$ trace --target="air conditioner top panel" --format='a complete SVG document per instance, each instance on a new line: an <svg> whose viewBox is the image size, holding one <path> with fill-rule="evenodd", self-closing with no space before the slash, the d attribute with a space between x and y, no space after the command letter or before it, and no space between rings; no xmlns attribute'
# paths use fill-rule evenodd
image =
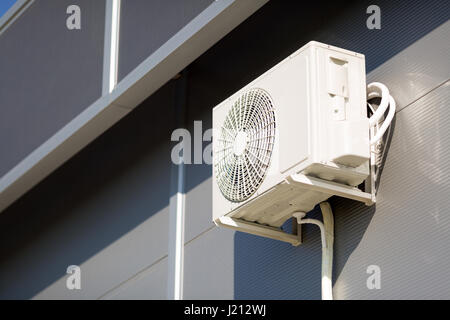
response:
<svg viewBox="0 0 450 320"><path fill-rule="evenodd" d="M358 53L352 51L329 45L316 41L311 41L281 61L276 65L249 83L244 87L223 101L213 108L213 110L220 107L225 103L235 99L242 91L253 86L256 83L262 78L266 76L277 68L281 66L284 62L306 50L312 47L321 48L352 56L365 60L364 54Z"/></svg>

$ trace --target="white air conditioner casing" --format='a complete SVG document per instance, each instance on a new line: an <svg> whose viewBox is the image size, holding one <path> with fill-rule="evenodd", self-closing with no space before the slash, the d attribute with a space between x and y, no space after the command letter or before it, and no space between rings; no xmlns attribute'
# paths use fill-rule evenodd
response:
<svg viewBox="0 0 450 320"><path fill-rule="evenodd" d="M284 235L279 228L296 211L309 212L317 204L335 194L369 203L373 200L371 195L355 188L369 177L370 165L369 125L367 114L365 70L365 57L360 54L312 41L266 72L213 109L213 220L216 224L297 244L299 239L292 235ZM253 155L261 150L266 157L261 160L259 169L254 171L251 179L247 177L247 170L257 167L258 158ZM269 136L262 148L255 143ZM253 111L255 103L263 104L264 108ZM261 120L267 122L264 127L270 127L270 131L257 123ZM235 172L230 162L237 163ZM258 130L267 130L257 135Z"/></svg>

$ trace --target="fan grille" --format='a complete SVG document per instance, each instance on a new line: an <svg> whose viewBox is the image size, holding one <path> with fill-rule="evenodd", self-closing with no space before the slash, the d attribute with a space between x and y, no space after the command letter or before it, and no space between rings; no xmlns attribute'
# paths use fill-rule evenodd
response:
<svg viewBox="0 0 450 320"><path fill-rule="evenodd" d="M259 187L263 181L269 166L275 139L275 114L272 102L268 94L263 89L252 89L239 97L232 106L222 125L215 152L214 161L217 182L220 190L227 199L234 202L240 202L249 198Z"/></svg>

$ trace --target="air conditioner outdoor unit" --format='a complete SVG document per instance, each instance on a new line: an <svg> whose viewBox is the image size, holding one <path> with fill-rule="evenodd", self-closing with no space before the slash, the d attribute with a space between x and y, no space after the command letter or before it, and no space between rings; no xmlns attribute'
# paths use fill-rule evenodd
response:
<svg viewBox="0 0 450 320"><path fill-rule="evenodd" d="M358 188L370 175L369 119L367 115L365 61L364 55L312 41L266 72L213 109L213 220L216 224L254 234L289 242L297 246L301 241L297 235L284 232L280 227L297 211L308 212L317 204L336 195L372 204L375 199L368 187L364 192Z"/></svg>

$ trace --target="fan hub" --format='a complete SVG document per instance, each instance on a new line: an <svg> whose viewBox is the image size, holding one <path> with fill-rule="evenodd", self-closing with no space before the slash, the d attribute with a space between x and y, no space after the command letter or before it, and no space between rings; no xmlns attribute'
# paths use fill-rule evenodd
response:
<svg viewBox="0 0 450 320"><path fill-rule="evenodd" d="M236 136L234 142L233 151L236 156L242 156L245 151L247 147L248 139L248 134L244 131L239 131Z"/></svg>

